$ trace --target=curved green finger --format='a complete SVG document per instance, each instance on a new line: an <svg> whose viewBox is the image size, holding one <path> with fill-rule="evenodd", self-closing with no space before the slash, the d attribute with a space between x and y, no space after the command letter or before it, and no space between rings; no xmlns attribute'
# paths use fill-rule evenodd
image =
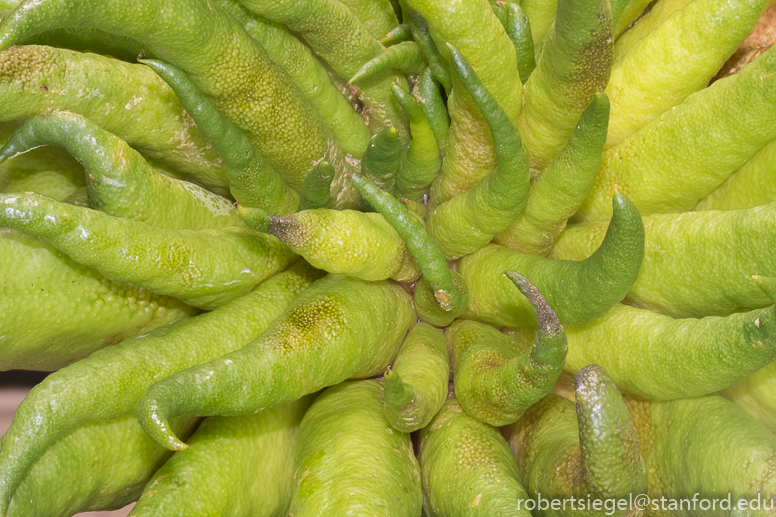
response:
<svg viewBox="0 0 776 517"><path fill-rule="evenodd" d="M379 185L381 189L390 192L395 182L401 156L402 147L397 130L393 127L385 127L372 140L364 153L361 163L361 174L365 175Z"/></svg>
<svg viewBox="0 0 776 517"><path fill-rule="evenodd" d="M505 2L500 5L493 5L494 14L495 13L514 45L517 57L517 67L521 81L525 83L536 66L533 40L529 21L524 9L517 3L509 2Z"/></svg>
<svg viewBox="0 0 776 517"><path fill-rule="evenodd" d="M643 215L691 210L700 199L712 192L761 148L776 137L776 128L766 122L776 115L776 104L771 94L776 77L776 52L768 51L736 74L715 82L712 86L690 95L683 103L659 117L617 146L606 151L596 185L591 194L574 217L575 221L591 221L603 219L610 213L606 200L616 189L627 194ZM703 129L714 126L714 132Z"/></svg>
<svg viewBox="0 0 776 517"><path fill-rule="evenodd" d="M420 105L409 92L403 90L397 85L393 85L392 90L397 100L407 114L410 120L410 133L412 138L409 147L402 155L399 163L393 195L400 199L404 198L414 201L418 201L427 193L430 186L440 170L441 162L439 150L432 130Z"/></svg>
<svg viewBox="0 0 776 517"><path fill-rule="evenodd" d="M92 268L78 264L42 239L25 235L3 228L0 232L0 326L3 330L3 346L0 352L0 370L21 369L52 371L64 367L101 348L118 343L128 338L197 314L196 310L176 300L129 285L114 284Z"/></svg>
<svg viewBox="0 0 776 517"><path fill-rule="evenodd" d="M651 311L618 304L609 313L582 326L568 328L569 351L566 363L567 370L577 371L589 363L601 364L623 390L650 399L671 399L708 394L724 389L736 381L760 369L776 358L776 310L773 306L744 313L736 313L725 317L711 316L700 319L675 319ZM662 366L671 363L670 372Z"/></svg>
<svg viewBox="0 0 776 517"><path fill-rule="evenodd" d="M136 500L155 471L170 457L171 453L156 444L145 435L134 416L101 423L82 426L52 445L27 473L11 500L0 506L8 517L46 516L51 517L68 517L81 512L111 510L122 507ZM199 419L186 418L173 422L173 428L185 436L190 436L199 423Z"/></svg>
<svg viewBox="0 0 776 517"><path fill-rule="evenodd" d="M345 158L317 113L283 71L269 59L267 54L229 13L214 7L206 0L172 0L167 2L139 4L130 0L118 0L108 3L89 0L26 0L0 26L0 48L5 48L33 34L57 27L96 27L109 32L142 40L158 58L182 69L202 93L213 100L218 110L240 127L260 150L265 159L286 181L292 188L299 188L314 163L324 157L339 166Z"/></svg>
<svg viewBox="0 0 776 517"><path fill-rule="evenodd" d="M529 497L522 485L517 465L504 438L498 429L473 419L465 412L455 399L451 397L427 427L420 431L419 457L424 498L424 510L429 517L441 517L452 515L463 517L472 517L484 515L496 515L508 517L530 517L531 513L525 507L525 502Z"/></svg>
<svg viewBox="0 0 776 517"><path fill-rule="evenodd" d="M335 170L329 162L321 161L313 168L305 179L301 189L298 210L303 210L328 207L331 203L331 185L335 176Z"/></svg>
<svg viewBox="0 0 776 517"><path fill-rule="evenodd" d="M769 5L769 0L742 0L731 5L727 0L702 0L690 3L686 8L670 18L637 44L613 67L606 93L610 96L612 107L607 148L617 145L661 114L679 104L692 93L704 88L752 30L763 11Z"/></svg>
<svg viewBox="0 0 776 517"><path fill-rule="evenodd" d="M256 290L217 310L164 327L99 351L76 363L50 375L32 390L16 411L16 416L0 447L0 510L4 501L8 501L36 461L61 438L84 426L90 426L130 415L136 423L135 407L146 388L158 380L195 365L205 363L245 345L267 328L294 298L322 274L301 263L261 284Z"/></svg>
<svg viewBox="0 0 776 517"><path fill-rule="evenodd" d="M428 24L424 18L418 12L408 6L405 10L410 27L413 39L420 48L425 58L429 65L429 69L431 76L444 86L446 92L450 92L452 88L452 79L448 64L441 55L430 33Z"/></svg>
<svg viewBox="0 0 776 517"><path fill-rule="evenodd" d="M525 96L524 107L519 116L518 128L531 161L531 170L537 173L543 170L564 147L577 124L581 114L597 94L605 88L609 80L613 58L612 13L608 0L559 0L556 20L546 37L541 56L534 71L525 86Z"/></svg>
<svg viewBox="0 0 776 517"><path fill-rule="evenodd" d="M539 289L564 325L580 325L603 315L616 303L623 299L637 278L644 254L644 226L636 209L624 195L616 194L613 200L615 211L605 239L593 255L581 262L548 259L540 256L523 254L495 245L489 245L462 259L459 270L470 289L469 304L464 316L498 326L515 326L536 325L536 317L533 308L524 297L513 295L515 286L502 274L509 269L524 275Z"/></svg>
<svg viewBox="0 0 776 517"><path fill-rule="evenodd" d="M776 201L776 186L773 181L773 164L776 159L776 140L773 140L762 148L715 190L699 201L694 210L729 210L744 209L767 204Z"/></svg>
<svg viewBox="0 0 776 517"><path fill-rule="evenodd" d="M367 282L344 276L330 275L314 284L297 298L271 326L253 341L241 349L222 356L215 360L172 375L149 388L137 405L140 423L154 441L172 450L186 449L186 445L169 430L169 420L185 414L234 416L251 413L266 407L290 402L325 387L337 384L349 378L368 378L383 371L396 354L407 330L416 317L408 294L399 286L389 281Z"/></svg>
<svg viewBox="0 0 776 517"><path fill-rule="evenodd" d="M345 383L327 389L313 404L302 421L298 437L299 442L294 477L298 485L288 513L299 517L319 515L350 515L362 513L367 509L398 517L414 517L420 515L422 502L419 468L409 435L391 428L382 411L383 402L380 381L372 379Z"/></svg>
<svg viewBox="0 0 776 517"><path fill-rule="evenodd" d="M574 497L581 501L588 499L628 501L647 491L647 471L639 450L639 437L617 386L599 365L589 365L577 374L575 385L576 404L562 397L552 394L530 408L522 419L504 430L504 434L519 464L523 481L528 491L550 499L567 499ZM557 512L537 512L537 515L567 516L576 515L600 515L601 511L583 507ZM632 514L636 507L614 508L606 507L607 514L622 517Z"/></svg>
<svg viewBox="0 0 776 517"><path fill-rule="evenodd" d="M402 42L412 40L412 33L408 23L402 23L387 33L383 38L379 40L380 44L389 47Z"/></svg>
<svg viewBox="0 0 776 517"><path fill-rule="evenodd" d="M424 225L418 218L411 214L403 204L390 195L383 192L376 185L365 178L358 176L353 176L349 180L354 187L358 189L364 199L377 209L402 238L421 271L425 280L430 283L433 290L436 303L444 311L456 318L464 310L468 302L468 290L460 289L454 282L452 273L448 266L444 256L426 232Z"/></svg>
<svg viewBox="0 0 776 517"><path fill-rule="evenodd" d="M387 48L387 49L363 65L350 79L349 83L354 83L359 82L376 74L387 71L391 69L395 69L409 75L415 75L422 71L427 65L426 60L419 46L413 42L402 42Z"/></svg>
<svg viewBox="0 0 776 517"><path fill-rule="evenodd" d="M109 133L84 117L67 112L54 112L29 119L14 132L0 152L0 162L43 145L56 145L64 148L84 166L87 180L87 191L90 207L114 216L132 219L155 226L174 229L215 229L241 224L241 218L228 200L193 184L176 180L163 175L146 163L142 156L119 138Z"/></svg>
<svg viewBox="0 0 776 517"><path fill-rule="evenodd" d="M447 146L450 121L446 105L443 99L440 91L439 84L434 78L429 68L421 73L419 78L413 88L413 96L415 97L424 113L434 135L440 154L443 155Z"/></svg>
<svg viewBox="0 0 776 517"><path fill-rule="evenodd" d="M271 214L285 215L296 210L299 202L298 196L262 157L261 153L241 130L227 118L219 113L214 103L199 92L192 82L181 69L164 62L155 60L139 60L144 64L152 68L173 90L197 125L207 136L218 154L224 161L232 195L244 206L261 208Z"/></svg>
<svg viewBox="0 0 776 517"><path fill-rule="evenodd" d="M133 517L151 516L164 517L195 515L219 515L223 517L235 517L247 515L258 517L286 515L295 487L293 465L296 449L299 425L313 398L309 396L289 404L265 409L256 414L239 417L211 417L204 420L190 440L190 449L177 453L156 472L129 515Z"/></svg>
<svg viewBox="0 0 776 517"><path fill-rule="evenodd" d="M489 3L484 1L450 2L438 2L430 0L411 0L406 3L426 19L431 36L445 59L451 60L447 44L452 45L466 57L483 85L515 125L522 105L522 92L514 46L495 15ZM457 78L453 77L453 86L448 99L448 109L451 119L450 132L441 174L432 187L431 196L431 205L436 206L471 188L492 172L496 165L492 139L480 109Z"/></svg>
<svg viewBox="0 0 776 517"><path fill-rule="evenodd" d="M581 116L577 127L563 150L541 174L532 182L525 209L509 227L494 238L495 243L528 254L547 255L569 219L577 210L593 188L602 160L603 147L606 139L609 110L609 101L605 94L598 94Z"/></svg>
<svg viewBox="0 0 776 517"><path fill-rule="evenodd" d="M382 40L391 31L397 28L399 24L395 10L390 0L340 0L363 24L376 40Z"/></svg>
<svg viewBox="0 0 776 517"><path fill-rule="evenodd" d="M380 213L366 213L349 210L314 209L295 213L284 217L270 216L266 232L272 234L315 267L333 273L345 274L364 280L381 280L392 278L401 281L408 281L417 278L419 271L404 241Z"/></svg>
<svg viewBox="0 0 776 517"><path fill-rule="evenodd" d="M12 47L0 52L0 98L3 108L0 119L5 121L25 119L53 110L68 111L83 115L106 131L114 134L148 156L164 163L179 171L184 179L194 182L223 195L228 194L228 184L223 167L216 153L208 147L208 141L185 110L173 92L158 76L145 66L127 63L97 55L47 47L30 45Z"/></svg>
<svg viewBox="0 0 776 517"><path fill-rule="evenodd" d="M384 410L386 419L395 429L407 433L416 431L426 426L441 408L447 398L450 369L448 351L442 332L424 323L418 323L410 332L404 341L391 369L384 373Z"/></svg>
<svg viewBox="0 0 776 517"><path fill-rule="evenodd" d="M464 56L448 43L457 78L473 99L487 124L493 139L497 165L496 169L471 189L442 204L431 213L427 221L429 235L448 259L455 259L472 252L491 241L496 234L508 228L524 209L530 186L529 180L528 159L515 126L482 83Z"/></svg>
<svg viewBox="0 0 776 517"><path fill-rule="evenodd" d="M562 371L567 351L566 335L555 314L538 291L523 276L517 285L535 306L539 319L539 333L528 351L524 352L517 347L514 341L490 326L473 321L461 320L452 324L447 335L452 348L455 365L455 393L462 406L473 418L495 426L504 426L517 421L529 407L544 397L554 386Z"/></svg>
<svg viewBox="0 0 776 517"><path fill-rule="evenodd" d="M644 218L645 234L645 255L638 277L626 297L627 304L656 311L676 318L701 317L712 315L724 316L741 308L762 308L773 303L751 279L752 274L771 277L776 275L776 267L771 244L776 238L776 203L742 210L689 212L681 214L655 214ZM560 237L550 256L557 259L570 260L581 260L590 255L602 240L607 224L592 223L568 228Z"/></svg>
<svg viewBox="0 0 776 517"><path fill-rule="evenodd" d="M385 50L365 26L347 6L337 0L300 0L292 3L267 0L241 0L242 4L251 11L284 25L293 32L301 35L314 52L324 60L343 78L352 77L364 63L374 58ZM356 89L368 116L368 126L373 134L391 125L397 128L402 141L408 141L406 118L393 98L390 89L391 82L397 82L407 88L406 78L388 70L356 85Z"/></svg>
<svg viewBox="0 0 776 517"><path fill-rule="evenodd" d="M649 480L649 496L653 501L662 497L673 500L692 499L695 494L720 494L721 499L730 498L730 509L736 508L740 499L760 499L760 511L745 510L737 515L765 516L774 503L773 499L776 492L776 469L771 460L776 443L776 436L741 409L718 395L709 395L704 397L688 398L671 401L646 401L625 398L638 434L641 452L646 464ZM702 515L698 512L690 515Z"/></svg>
<svg viewBox="0 0 776 517"><path fill-rule="evenodd" d="M45 238L58 249L80 263L95 268L114 282L131 284L160 294L173 296L193 306L207 310L216 308L248 292L260 282L284 269L294 261L294 253L272 236L263 235L243 227L231 227L218 230L173 230L152 227L140 222L115 217L85 208L59 203L49 198L32 194L1 194L0 225Z"/></svg>
<svg viewBox="0 0 776 517"><path fill-rule="evenodd" d="M247 33L266 50L271 60L283 69L318 113L325 124L345 152L357 158L361 157L371 137L369 130L358 112L354 109L349 100L330 79L328 72L306 45L289 32L286 27L249 12L236 0L218 0L218 5L228 10L244 27Z"/></svg>

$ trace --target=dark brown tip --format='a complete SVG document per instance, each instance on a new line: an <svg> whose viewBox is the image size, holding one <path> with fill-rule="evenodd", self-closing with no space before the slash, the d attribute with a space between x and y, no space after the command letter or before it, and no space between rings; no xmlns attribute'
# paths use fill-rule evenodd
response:
<svg viewBox="0 0 776 517"><path fill-rule="evenodd" d="M270 215L267 232L275 236L282 242L293 248L298 248L304 245L306 238L305 226L298 218L295 213L287 216L278 216Z"/></svg>
<svg viewBox="0 0 776 517"><path fill-rule="evenodd" d="M538 289L524 276L514 271L506 271L505 274L508 277L535 308L540 329L545 335L552 336L556 335L564 330L558 319L557 315L547 303L545 299Z"/></svg>

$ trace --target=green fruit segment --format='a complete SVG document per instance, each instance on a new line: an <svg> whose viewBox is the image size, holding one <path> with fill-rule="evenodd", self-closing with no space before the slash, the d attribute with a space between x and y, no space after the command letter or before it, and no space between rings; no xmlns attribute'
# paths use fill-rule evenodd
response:
<svg viewBox="0 0 776 517"><path fill-rule="evenodd" d="M574 214L593 188L601 163L609 116L609 101L605 94L598 94L582 114L577 126L563 150L541 174L532 182L525 209L507 229L495 236L494 242L523 253L542 255L547 255L570 217Z"/></svg>
<svg viewBox="0 0 776 517"><path fill-rule="evenodd" d="M265 409L253 415L238 417L210 417L204 420L190 440L190 449L177 453L159 469L147 485L130 516L183 517L193 515L204 516L239 517L247 515L258 517L285 517L295 488L293 465L299 425L313 397L309 396L292 403Z"/></svg>
<svg viewBox="0 0 776 517"><path fill-rule="evenodd" d="M743 210L690 212L679 214L657 214L644 217L645 237L645 255L639 274L626 298L627 303L677 318L700 317L712 315L724 316L740 308L762 308L774 303L752 280L752 275L776 276L776 266L770 244L775 239L776 203ZM550 257L563 260L581 260L589 256L603 239L606 224L594 223L570 227L561 235Z"/></svg>
<svg viewBox="0 0 776 517"><path fill-rule="evenodd" d="M540 493L546 497L586 499L590 498L628 500L645 492L647 487L647 471L639 450L639 437L618 388L599 365L590 365L576 374L575 393L576 404L552 393L530 408L520 421L504 429L504 433L517 460L525 486L532 493ZM538 515L569 516L577 514L591 516L601 514L589 507L584 511L536 512ZM633 508L619 508L611 514L623 517L630 514Z"/></svg>
<svg viewBox="0 0 776 517"><path fill-rule="evenodd" d="M469 416L454 398L449 398L445 404L429 425L420 432L419 458L421 471L425 513L430 517L442 517L452 515L468 517L497 515L507 517L530 517L531 513L522 505L529 497L521 483L518 469L508 445L498 429L478 421Z"/></svg>
<svg viewBox="0 0 776 517"><path fill-rule="evenodd" d="M377 209L403 239L421 271L424 280L428 282L433 290L434 299L426 298L430 304L419 309L431 313L438 313L439 309L455 318L463 312L468 302L468 290L463 282L454 280L453 272L449 269L443 253L439 249L427 233L423 223L401 203L392 196L383 192L369 179L359 176L354 176L349 180L358 190L367 202Z"/></svg>
<svg viewBox="0 0 776 517"><path fill-rule="evenodd" d="M267 230L314 266L329 272L345 274L365 280L383 280L389 278L400 280L411 280L417 277L419 272L403 240L380 213L366 213L349 210L315 209L295 213L284 217L270 216Z"/></svg>
<svg viewBox="0 0 776 517"><path fill-rule="evenodd" d="M460 321L453 323L448 332L448 340L453 351L455 368L454 379L456 397L469 415L478 420L496 426L504 426L517 421L529 407L545 396L554 386L563 368L567 349L565 333L555 317L542 298L534 299L538 312L548 321L543 321L536 339L528 351L523 352L514 341L491 327L474 321Z"/></svg>
<svg viewBox="0 0 776 517"><path fill-rule="evenodd" d="M661 114L679 104L692 93L705 88L729 57L752 30L764 9L768 6L770 0L747 0L731 3L727 0L702 0L692 2L683 10L671 17L636 45L614 66L606 92L610 96L612 107L607 148L617 145Z"/></svg>
<svg viewBox="0 0 776 517"><path fill-rule="evenodd" d="M463 2L438 2L427 0L411 0L406 3L427 21L430 34L444 59L451 61L447 44L454 46L471 63L475 74L505 113L508 119L514 124L521 109L521 87L514 47L487 0L475 0ZM492 172L496 165L492 139L485 120L473 99L457 78L453 77L452 86L447 105L451 120L448 143L445 148L446 157L442 165L442 174L434 183L431 194L432 205L438 205L471 188ZM436 78L445 86L445 79Z"/></svg>
<svg viewBox="0 0 776 517"><path fill-rule="evenodd" d="M78 428L52 445L31 468L11 500L6 513L9 517L28 517L32 516L67 517L83 512L117 509L135 501L153 474L170 456L170 452L154 443L142 430L134 417L126 417L108 422L85 425ZM184 436L190 436L199 423L199 419L185 418L173 422L171 427Z"/></svg>
<svg viewBox="0 0 776 517"><path fill-rule="evenodd" d="M736 74L717 81L711 86L691 95L675 108L666 112L639 131L604 153L603 163L594 189L574 218L577 223L605 219L610 213L608 198L616 191L626 194L644 216L656 213L680 212L692 209L700 199L711 193L767 143L776 138L776 126L768 123L776 116L776 106L772 94L776 78L776 52L769 50Z"/></svg>
<svg viewBox="0 0 776 517"><path fill-rule="evenodd" d="M331 186L335 175L335 171L330 162L322 161L315 166L307 176L300 192L300 198L298 210L303 210L328 207L331 203Z"/></svg>
<svg viewBox="0 0 776 517"><path fill-rule="evenodd" d="M487 125L495 145L496 169L470 189L441 204L430 214L427 224L429 235L448 259L453 260L471 252L486 244L498 233L509 227L524 209L529 189L528 159L516 129L504 109L499 106L494 97L485 87L463 54L448 43L448 48L458 81L462 84L475 103Z"/></svg>
<svg viewBox="0 0 776 517"><path fill-rule="evenodd" d="M566 368L574 372L593 362L602 365L623 390L650 399L671 399L708 394L724 389L737 380L758 370L776 358L776 309L772 307L734 314L725 317L711 316L700 319L675 319L651 311L618 304L608 314L585 325L567 328L569 347Z"/></svg>
<svg viewBox="0 0 776 517"><path fill-rule="evenodd" d="M416 74L422 71L428 65L419 45L413 42L402 42L387 48L387 49L363 65L351 78L349 83L355 83L379 73L392 69L396 69L406 74Z"/></svg>
<svg viewBox="0 0 776 517"><path fill-rule="evenodd" d="M178 229L215 229L242 224L241 220L230 201L196 185L167 177L152 167L124 141L102 129L87 118L67 112L55 112L29 119L14 132L0 152L0 162L43 145L56 145L64 148L84 165L87 181L87 192L90 206L113 216L132 219L163 228Z"/></svg>
<svg viewBox="0 0 776 517"><path fill-rule="evenodd" d="M447 396L450 368L448 350L442 332L424 323L418 323L407 336L390 370L384 374L384 384L385 416L391 426L400 431L408 433L416 431L426 426L442 406Z"/></svg>
<svg viewBox="0 0 776 517"><path fill-rule="evenodd" d="M413 94L420 105L424 113L434 135L439 151L443 154L447 147L450 125L450 121L445 102L441 94L439 82L434 78L429 69L426 69L420 76L413 88Z"/></svg>
<svg viewBox="0 0 776 517"><path fill-rule="evenodd" d="M80 361L49 376L32 391L17 409L16 416L0 447L0 501L7 501L36 460L59 439L79 428L133 415L138 400L146 389L155 382L183 369L209 361L245 345L267 328L295 297L322 274L305 264L301 263L261 284L255 291L217 310L164 327L99 351Z"/></svg>
<svg viewBox="0 0 776 517"><path fill-rule="evenodd" d="M300 426L294 478L297 488L288 513L297 517L325 515L389 515L399 517L415 517L420 515L422 504L420 473L409 435L392 428L386 420L382 410L382 383L377 379L343 383L329 388L318 397L306 414Z"/></svg>
<svg viewBox="0 0 776 517"><path fill-rule="evenodd" d="M718 395L709 395L704 397L655 402L649 402L625 398L639 437L640 448L649 474L649 497L653 500L663 497L670 499L692 499L695 494L716 494L725 499L730 495L733 509L740 499L761 499L768 509L776 491L776 468L771 460L776 444L776 436L741 409ZM749 514L763 516L770 512L760 509ZM747 515L745 512L731 515Z"/></svg>
<svg viewBox="0 0 776 517"><path fill-rule="evenodd" d="M414 40L420 48L428 64L428 75L443 85L446 92L450 92L452 88L452 80L448 64L441 55L431 34L426 20L415 10L405 5L404 11L410 25L412 36Z"/></svg>
<svg viewBox="0 0 776 517"><path fill-rule="evenodd" d="M516 51L519 75L522 82L525 83L535 68L536 64L534 49L534 43L532 37L530 24L527 16L523 8L518 3L507 2L493 6L493 10L513 43Z"/></svg>
<svg viewBox="0 0 776 517"><path fill-rule="evenodd" d="M186 449L186 445L169 431L169 419L183 415L239 415L248 414L269 406L290 402L325 387L334 385L350 378L368 378L384 371L396 354L407 331L415 316L410 297L401 287L389 281L367 282L344 276L331 275L318 281L295 300L267 330L243 348L225 355L211 362L182 371L153 385L138 403L139 420L148 434L161 445L174 450Z"/></svg>
<svg viewBox="0 0 776 517"><path fill-rule="evenodd" d="M402 147L397 130L391 126L383 129L374 137L364 153L361 163L361 173L379 185L381 189L390 192L393 187L401 158Z"/></svg>
<svg viewBox="0 0 776 517"><path fill-rule="evenodd" d="M524 254L491 244L464 258L460 263L459 270L469 288L469 305L463 316L499 326L537 325L535 310L524 296L514 296L514 286L503 273L511 269L525 276L539 289L564 325L579 325L603 315L616 303L622 300L637 278L644 253L644 228L637 210L624 195L617 194L613 201L615 212L606 237L596 252L583 262L549 259L541 256Z"/></svg>
<svg viewBox="0 0 776 517"><path fill-rule="evenodd" d="M295 260L294 254L274 237L260 234L243 227L232 227L219 230L173 230L152 227L140 222L109 216L101 212L65 204L34 194L2 194L0 204L4 209L0 216L0 224L34 236L44 237L52 244L78 262L96 268L113 282L128 283L162 294L173 296L196 307L211 310L247 293L262 281L287 267Z"/></svg>
<svg viewBox="0 0 776 517"><path fill-rule="evenodd" d="M156 60L141 60L141 62L153 69L173 90L199 127L206 135L224 162L231 193L240 204L251 207L259 207L273 214L285 215L296 210L299 201L297 193L289 187L264 159L261 154L244 132L219 112L214 103L200 92L183 70L164 62Z"/></svg>
<svg viewBox="0 0 776 517"><path fill-rule="evenodd" d="M3 335L0 356L0 370L20 369L43 370L56 370L76 361L103 347L116 344L131 337L197 314L196 310L174 299L128 285L115 284L93 269L76 263L43 239L28 236L3 228L0 232L0 326Z"/></svg>
<svg viewBox="0 0 776 517"><path fill-rule="evenodd" d="M420 201L427 192L442 166L437 142L433 131L420 104L409 93L393 84L392 90L396 98L410 119L410 130L412 139L409 147L401 156L396 177L396 182L393 193L398 198L404 198L414 201Z"/></svg>
<svg viewBox="0 0 776 517"><path fill-rule="evenodd" d="M0 118L5 121L24 119L41 114L53 109L81 114L105 130L114 134L149 157L159 160L180 172L183 178L213 190L222 195L228 194L228 184L223 167L217 154L209 147L208 142L169 87L154 73L145 66L127 63L102 56L34 45L12 47L0 52L0 100L3 106Z"/></svg>
<svg viewBox="0 0 776 517"><path fill-rule="evenodd" d="M608 0L559 0L554 25L549 31L536 67L525 87L524 107L520 114L518 128L524 144L530 158L533 175L542 171L565 146L579 120L581 114L599 92L603 91L609 80L613 58L612 13Z"/></svg>

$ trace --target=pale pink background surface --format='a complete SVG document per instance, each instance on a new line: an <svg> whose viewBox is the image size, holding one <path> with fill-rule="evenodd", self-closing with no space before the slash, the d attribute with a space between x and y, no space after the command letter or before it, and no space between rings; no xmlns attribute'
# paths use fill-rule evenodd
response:
<svg viewBox="0 0 776 517"><path fill-rule="evenodd" d="M0 389L0 435L5 433L11 423L13 415L17 407L26 395L28 390L17 388ZM123 509L111 512L92 512L77 514L85 517L125 517L131 509L132 504Z"/></svg>

